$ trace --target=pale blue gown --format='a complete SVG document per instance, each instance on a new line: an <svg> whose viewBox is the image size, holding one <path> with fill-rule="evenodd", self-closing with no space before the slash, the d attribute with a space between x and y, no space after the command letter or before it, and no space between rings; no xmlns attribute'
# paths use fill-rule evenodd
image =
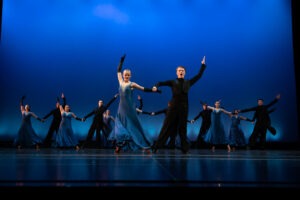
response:
<svg viewBox="0 0 300 200"><path fill-rule="evenodd" d="M150 142L146 135L136 111L135 99L133 97L133 90L131 87L132 82L126 84L120 84L119 89L119 97L120 99L117 114L115 118L115 124L111 133L110 132L109 140L115 141L115 144L125 151L132 151L149 149L151 146Z"/></svg>
<svg viewBox="0 0 300 200"><path fill-rule="evenodd" d="M79 143L75 135L74 134L72 127L72 123L73 113L71 112L63 112L62 115L62 119L60 124L58 133L56 134L55 147L62 148L68 148L75 147L80 144Z"/></svg>

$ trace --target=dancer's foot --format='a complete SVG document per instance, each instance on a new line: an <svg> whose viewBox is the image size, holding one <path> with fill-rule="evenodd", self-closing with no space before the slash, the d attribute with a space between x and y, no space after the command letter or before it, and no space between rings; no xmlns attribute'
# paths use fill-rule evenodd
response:
<svg viewBox="0 0 300 200"><path fill-rule="evenodd" d="M115 153L120 153L120 149L121 151L120 147L116 146L115 151Z"/></svg>
<svg viewBox="0 0 300 200"><path fill-rule="evenodd" d="M151 154L151 150L149 149L145 149L143 152L147 154Z"/></svg>
<svg viewBox="0 0 300 200"><path fill-rule="evenodd" d="M212 146L211 150L214 152L215 150L215 146Z"/></svg>
<svg viewBox="0 0 300 200"><path fill-rule="evenodd" d="M230 145L227 145L227 148L228 152L231 152L231 148Z"/></svg>

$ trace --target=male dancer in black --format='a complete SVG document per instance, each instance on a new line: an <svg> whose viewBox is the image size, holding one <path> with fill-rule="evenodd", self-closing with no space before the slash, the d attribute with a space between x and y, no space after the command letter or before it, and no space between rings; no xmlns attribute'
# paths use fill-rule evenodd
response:
<svg viewBox="0 0 300 200"><path fill-rule="evenodd" d="M176 138L177 134L175 126L174 125L173 129L169 129L170 131L170 138L168 144L166 146L170 149L175 149L176 145ZM166 117L168 110L171 105L171 104L170 100L168 103L168 107L154 112L150 112L142 110L139 110L137 111L143 114L154 116L156 115L165 114Z"/></svg>
<svg viewBox="0 0 300 200"><path fill-rule="evenodd" d="M52 121L47 134L43 142L43 147L48 148L50 148L52 144L52 140L54 132L56 132L57 134L61 120L60 104L59 96L58 98L57 96L56 107L52 110L49 113L43 117L43 120L45 120L52 115L53 116ZM66 99L63 93L61 96L61 97L63 100L63 107L65 107L66 103Z"/></svg>
<svg viewBox="0 0 300 200"><path fill-rule="evenodd" d="M250 137L249 138L249 147L251 148L255 148L257 144L261 149L264 149L266 144L266 134L268 129L272 128L274 130L269 130L274 133L276 133L275 129L271 127L271 122L269 114L269 113L273 111L268 110L271 106L275 104L280 98L280 94L278 94L275 99L265 106L264 103L263 99L259 99L257 100L258 106L246 109L240 110L238 111L241 113L252 111L255 111L253 121L255 120L255 123L253 131ZM257 142L259 139L258 143Z"/></svg>
<svg viewBox="0 0 300 200"><path fill-rule="evenodd" d="M209 109L207 109L207 104L203 102L201 102L203 110L201 110L197 116L193 118L190 122L193 123L198 119L201 117L202 117L202 121L198 136L196 142L197 148L199 148L203 145L205 144L204 137L208 131L211 125L211 114L213 110Z"/></svg>
<svg viewBox="0 0 300 200"><path fill-rule="evenodd" d="M150 112L139 109L137 110L139 114L140 113L145 114L153 116L161 114L163 114L167 115L168 108L169 108L171 104L170 100L168 103L168 107L158 111L154 112ZM175 149L176 146L175 142L176 144L176 138L177 134L176 131L169 130L171 131L170 136L169 143L168 141L167 147L171 149ZM173 125L172 127L174 127Z"/></svg>
<svg viewBox="0 0 300 200"><path fill-rule="evenodd" d="M179 134L181 142L181 150L184 154L188 153L189 148L189 144L187 140L187 128L188 106L188 94L190 87L196 83L201 77L203 73L206 68L205 60L205 56L204 56L201 63L202 63L201 68L196 76L195 76L189 80L184 80L185 74L185 68L182 66L178 66L176 70L177 79L173 80L170 80L162 82L158 82L153 88L155 90L161 86L168 86L172 89L172 94L171 105L167 112L167 114L157 140L153 145L152 148L153 153L156 153L158 149L162 147L166 142L171 133L171 131L175 131Z"/></svg>
<svg viewBox="0 0 300 200"><path fill-rule="evenodd" d="M104 144L101 144L101 137L100 133L101 131L104 132L104 126L106 126L103 120L103 115L104 113L108 108L116 99L118 96L118 94L117 94L105 105L104 105L102 100L99 100L98 103L98 107L96 108L85 116L84 115L83 121L84 121L89 117L93 115L94 115L93 121L89 129L86 139L81 148L87 147L90 146L92 140L94 135L95 130L96 132L96 142L99 148L100 147Z"/></svg>

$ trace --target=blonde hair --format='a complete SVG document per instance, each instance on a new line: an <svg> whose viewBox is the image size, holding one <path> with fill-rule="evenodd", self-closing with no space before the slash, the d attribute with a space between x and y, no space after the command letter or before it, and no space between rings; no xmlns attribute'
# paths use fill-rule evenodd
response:
<svg viewBox="0 0 300 200"><path fill-rule="evenodd" d="M124 69L123 71L123 75L127 73L131 76L131 70L129 69Z"/></svg>

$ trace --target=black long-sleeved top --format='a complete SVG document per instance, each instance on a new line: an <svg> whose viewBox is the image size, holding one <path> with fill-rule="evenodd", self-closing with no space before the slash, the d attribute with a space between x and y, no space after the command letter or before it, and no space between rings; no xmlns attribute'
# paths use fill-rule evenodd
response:
<svg viewBox="0 0 300 200"><path fill-rule="evenodd" d="M56 108L52 110L42 118L45 119L46 119L52 115L53 116L53 120L52 123L60 123L61 119L61 114L59 106L58 108ZM65 107L66 103L66 98L62 98L63 100L63 107Z"/></svg>
<svg viewBox="0 0 300 200"><path fill-rule="evenodd" d="M241 113L252 111L255 111L254 116L252 120L253 121L255 120L257 125L263 125L267 126L270 122L269 112L270 113L274 111L275 110L268 110L271 106L278 102L278 99L276 98L268 104L266 105L256 106L251 108L240 110Z"/></svg>
<svg viewBox="0 0 300 200"><path fill-rule="evenodd" d="M211 114L213 110L209 109L204 110L200 111L198 115L193 119L195 121L201 117L202 117L202 123L205 123L210 125L211 123Z"/></svg>
<svg viewBox="0 0 300 200"><path fill-rule="evenodd" d="M100 108L99 106L85 116L83 117L86 119L93 115L94 115L93 122L99 123L103 123L103 114L112 103L116 100L117 96L114 96L106 105L102 105Z"/></svg>
<svg viewBox="0 0 300 200"><path fill-rule="evenodd" d="M161 86L167 86L171 87L172 91L172 99L171 101L172 107L175 106L182 104L187 106L188 104L188 92L191 86L197 82L201 77L206 67L206 65L204 64L202 64L200 69L197 75L196 75L192 78L188 80L186 80L181 78L177 78L174 80L170 80L162 82L159 82L156 84L155 85L157 88Z"/></svg>

